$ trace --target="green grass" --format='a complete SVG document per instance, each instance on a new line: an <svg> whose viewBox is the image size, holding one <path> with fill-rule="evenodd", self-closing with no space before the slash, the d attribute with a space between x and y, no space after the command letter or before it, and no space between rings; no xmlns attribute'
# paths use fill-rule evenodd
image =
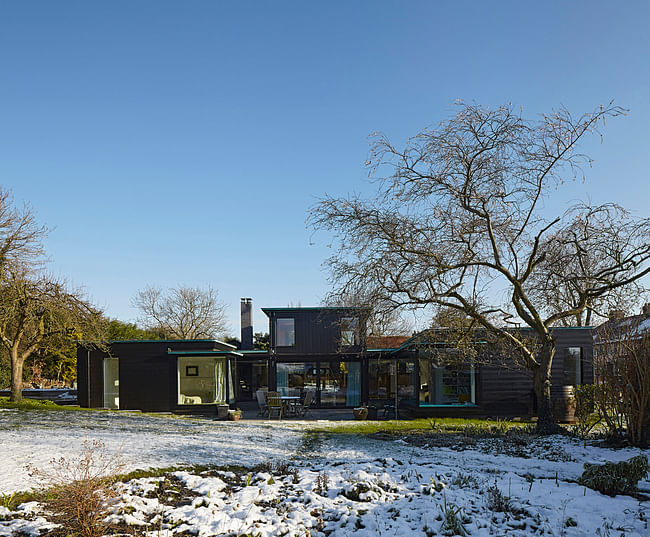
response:
<svg viewBox="0 0 650 537"><path fill-rule="evenodd" d="M26 398L19 402L11 402L8 397L0 397L0 408L26 410L81 410L79 407L59 405L51 401L45 400L26 399Z"/></svg>
<svg viewBox="0 0 650 537"><path fill-rule="evenodd" d="M40 492L30 491L21 491L8 494L0 494L0 506L4 507L12 511L16 510L20 504L32 501L42 501L44 495Z"/></svg>
<svg viewBox="0 0 650 537"><path fill-rule="evenodd" d="M0 408L21 410L54 411L79 411L102 412L106 412L110 413L115 412L132 412L141 415L160 418L182 418L183 416L179 415L164 413L141 412L136 410L130 411L128 410L118 411L110 409L96 408L87 408L74 405L60 405L48 400L40 400L25 398L19 402L11 402L8 397L0 397Z"/></svg>
<svg viewBox="0 0 650 537"><path fill-rule="evenodd" d="M427 432L452 433L464 433L470 435L484 435L504 434L511 428L531 427L529 423L519 422L455 418L423 418L425 419L377 421L356 421L342 422L335 425L326 425L316 424L306 430L311 433L338 434L362 434L385 433L390 434Z"/></svg>

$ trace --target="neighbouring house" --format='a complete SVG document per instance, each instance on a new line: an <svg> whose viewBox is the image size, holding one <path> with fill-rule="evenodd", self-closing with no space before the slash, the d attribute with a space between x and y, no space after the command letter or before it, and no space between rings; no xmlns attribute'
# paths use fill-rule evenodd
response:
<svg viewBox="0 0 650 537"><path fill-rule="evenodd" d="M617 310L610 311L608 320L594 329L594 360L596 375L600 374L605 376L612 371L613 365L610 358L614 355L625 354L625 346L630 344L636 340L640 340L644 334L650 333L650 303L645 303L639 314L626 316L624 312Z"/></svg>
<svg viewBox="0 0 650 537"><path fill-rule="evenodd" d="M440 358L448 346L431 339L431 332L405 337L366 338L368 310L356 307L262 308L269 320L270 345L268 350L253 349L252 300L241 299L242 349L214 340L132 341L110 342L107 351L78 348L78 381L79 401L82 406L185 413L212 412L217 404L254 401L256 391L262 389L304 395L306 391L313 391L314 406L325 408L350 408L365 404L382 407L396 403L404 415L530 415L536 411L532 380L527 373L508 366L508 356L487 365L480 360L448 362ZM562 397L566 386L593 382L591 328L555 328L556 354L552 371L553 397Z"/></svg>
<svg viewBox="0 0 650 537"><path fill-rule="evenodd" d="M631 380L639 376L647 379L647 346L650 335L650 304L646 303L639 314L633 315L625 315L622 311L616 310L610 312L608 320L594 329L594 358L595 382L599 384L605 384L611 387L615 386L621 391L622 397L629 397L628 391L632 385Z"/></svg>

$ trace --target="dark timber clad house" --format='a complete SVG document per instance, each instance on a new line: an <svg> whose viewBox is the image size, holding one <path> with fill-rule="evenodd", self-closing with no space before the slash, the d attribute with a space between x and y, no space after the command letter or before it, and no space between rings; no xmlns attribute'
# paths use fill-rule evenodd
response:
<svg viewBox="0 0 650 537"><path fill-rule="evenodd" d="M95 408L128 409L148 411L172 411L182 413L190 413L219 403L234 402L235 394L233 381L235 364L234 358L240 355L232 345L212 340L168 340L164 341L121 341L109 343L110 353L78 347L77 356L78 382L78 399L81 406Z"/></svg>
<svg viewBox="0 0 650 537"><path fill-rule="evenodd" d="M483 365L476 363L445 365L418 334L395 348L369 348L366 339L367 310L363 308L263 308L269 319L270 350L253 350L252 300L242 299L242 349L213 340L132 341L110 343L110 353L80 347L78 351L78 399L82 406L185 413L214 412L217 404L253 401L257 389L267 389L285 394L313 391L316 406L327 408L349 408L367 404L380 408L398 399L402 415L529 415L536 412L532 381L527 373L497 364ZM556 352L552 370L552 395L560 398L563 386L593 383L591 328L555 328Z"/></svg>

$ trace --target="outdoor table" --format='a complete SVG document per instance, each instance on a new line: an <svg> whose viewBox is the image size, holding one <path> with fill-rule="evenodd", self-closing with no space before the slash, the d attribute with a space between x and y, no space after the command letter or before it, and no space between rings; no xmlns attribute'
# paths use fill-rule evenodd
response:
<svg viewBox="0 0 650 537"><path fill-rule="evenodd" d="M280 400L281 400L287 415L296 415L295 404L300 401L300 396L280 396Z"/></svg>

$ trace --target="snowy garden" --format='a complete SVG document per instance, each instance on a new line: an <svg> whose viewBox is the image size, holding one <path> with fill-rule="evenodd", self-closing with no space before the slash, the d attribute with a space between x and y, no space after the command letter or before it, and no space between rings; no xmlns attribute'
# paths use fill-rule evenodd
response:
<svg viewBox="0 0 650 537"><path fill-rule="evenodd" d="M47 412L7 410L0 412L0 495L0 536L57 534L56 519L35 501L13 506L12 494L40 486L38 479L29 475L27 467L46 470L52 459L74 460L93 442L122 465L123 473L137 469L168 468L166 472L117 483L107 519L109 533L160 536L182 535L283 536L503 535L602 536L649 536L650 482L646 476L635 495L606 496L579 483L584 463L617 462L648 452L634 448L612 449L567 436L537 437L515 429L498 437L478 434L399 434L328 434L326 422L227 422L106 412Z"/></svg>

